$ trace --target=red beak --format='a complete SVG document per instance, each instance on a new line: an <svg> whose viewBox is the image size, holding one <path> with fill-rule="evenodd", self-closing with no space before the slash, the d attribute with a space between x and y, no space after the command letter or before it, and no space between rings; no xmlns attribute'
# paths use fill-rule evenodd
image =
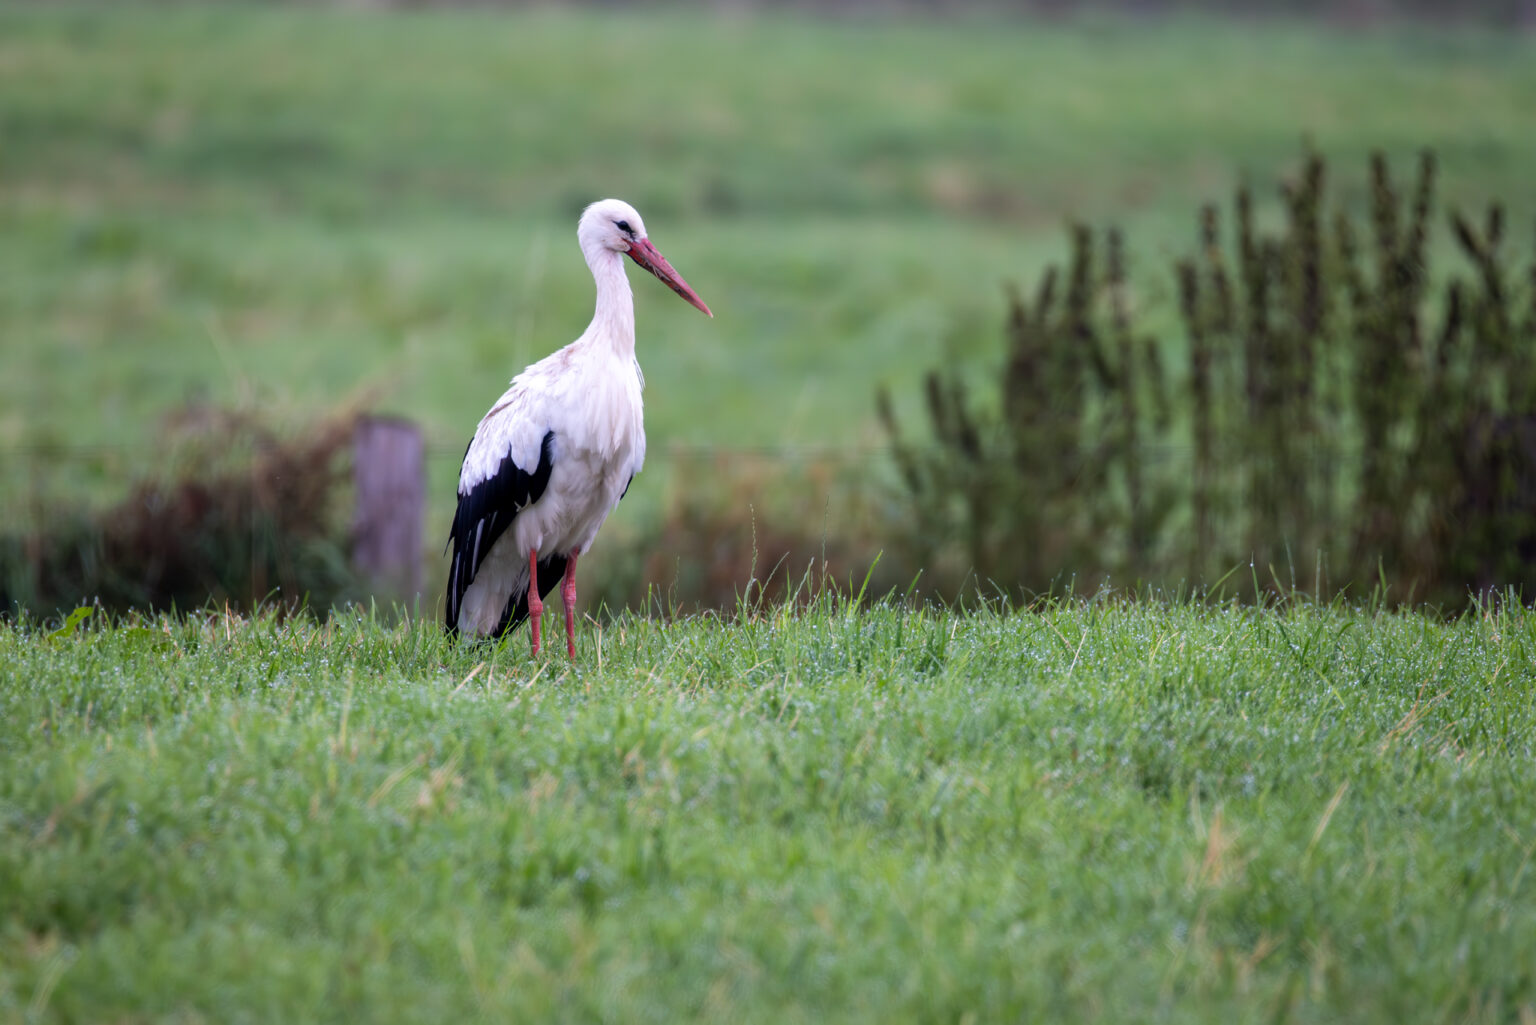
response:
<svg viewBox="0 0 1536 1025"><path fill-rule="evenodd" d="M671 288L677 294L693 306L712 318L712 313L707 305L647 239L642 238L631 243L627 254L639 265L652 273Z"/></svg>

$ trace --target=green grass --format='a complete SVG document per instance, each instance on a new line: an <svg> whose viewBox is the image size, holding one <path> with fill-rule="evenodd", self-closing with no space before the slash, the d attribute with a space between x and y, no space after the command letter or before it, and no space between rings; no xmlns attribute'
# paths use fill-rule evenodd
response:
<svg viewBox="0 0 1536 1025"><path fill-rule="evenodd" d="M448 646L432 626L386 626L372 619L136 621L54 637L31 625L0 630L0 1017L28 1021L1179 1021L1516 1021L1536 1011L1536 900L1530 868L1536 844L1536 614L1513 606L1450 620L1343 607L1216 608L1150 598L1047 604L1028 612L853 611L834 603L663 623L630 617L585 629L578 663L528 659L522 634L500 649Z"/></svg>
<svg viewBox="0 0 1536 1025"><path fill-rule="evenodd" d="M265 405L290 422L363 391L424 424L431 440L432 536L446 529L456 462L474 422L517 368L577 335L589 314L592 293L572 238L575 211L589 198L616 193L639 204L658 243L719 314L710 322L657 288L637 283L654 471L630 505L661 506L671 445L840 447L876 444L871 396L881 379L915 401L918 375L947 351L991 350L1003 312L1002 283L1027 278L1064 249L1059 228L1069 217L1124 221L1144 262L1188 246L1197 202L1224 198L1243 171L1266 188L1310 136L1362 195L1365 151L1382 146L1403 166L1420 145L1441 151L1447 200L1468 204L1499 195L1527 210L1536 155L1536 41L1482 31L1397 29L1343 35L1285 23L952 21L823 23L789 17L561 10L376 12L251 5L112 6L0 6L0 327L7 367L0 379L0 441L7 494L101 495L156 462L155 423L165 409L192 396ZM1149 271L1146 302L1172 311L1173 280Z"/></svg>
<svg viewBox="0 0 1536 1025"><path fill-rule="evenodd" d="M190 617L48 631L0 624L0 1020L333 1020L1510 1021L1536 1016L1536 905L1529 866L1536 847L1536 612L1479 610L1451 621L1335 605L1241 609L1149 600L1046 604L1031 612L813 608L661 623L626 614L585 631L579 663L528 659L521 633L504 648L449 647L432 624ZM1149 304L1171 310L1172 284L1147 269L1191 238L1196 203L1226 197L1239 171L1266 184L1310 135L1361 197L1366 150L1440 149L1447 202L1510 199L1524 233L1536 160L1536 42L1469 30L1337 34L1285 24L814 21L548 10L375 13L294 7L0 6L0 480L11 504L28 493L100 496L158 461L156 419L188 396L260 405L294 423L366 389L428 428L437 537L465 436L510 373L579 332L592 299L571 235L578 205L603 193L636 201L659 244L719 314L712 322L637 281L653 466L618 520L662 505L669 445L851 446L872 442L870 394L882 378L906 395L945 350L992 353L1003 308L999 287L1061 254L1060 223L1072 216L1125 222Z"/></svg>

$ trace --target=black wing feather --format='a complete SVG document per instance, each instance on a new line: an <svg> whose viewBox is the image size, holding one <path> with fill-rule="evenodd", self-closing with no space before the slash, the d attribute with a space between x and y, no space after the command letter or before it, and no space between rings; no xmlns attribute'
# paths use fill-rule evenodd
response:
<svg viewBox="0 0 1536 1025"><path fill-rule="evenodd" d="M540 498L546 489L552 469L554 431L548 431L542 438L538 463L531 472L516 465L511 456L504 457L495 472L460 497L449 538L453 553L446 595L445 627L450 636L458 633L462 600L485 557L522 510ZM540 562L539 585L541 596L549 591L564 573L565 557L552 555ZM498 635L520 623L527 616L527 594L510 596L497 631Z"/></svg>

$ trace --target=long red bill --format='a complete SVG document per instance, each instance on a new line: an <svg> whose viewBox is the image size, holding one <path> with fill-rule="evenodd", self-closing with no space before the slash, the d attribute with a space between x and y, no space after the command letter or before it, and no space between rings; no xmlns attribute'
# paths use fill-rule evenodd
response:
<svg viewBox="0 0 1536 1025"><path fill-rule="evenodd" d="M639 265L652 273L686 301L712 318L713 314L707 305L647 239L642 238L631 243L628 254Z"/></svg>

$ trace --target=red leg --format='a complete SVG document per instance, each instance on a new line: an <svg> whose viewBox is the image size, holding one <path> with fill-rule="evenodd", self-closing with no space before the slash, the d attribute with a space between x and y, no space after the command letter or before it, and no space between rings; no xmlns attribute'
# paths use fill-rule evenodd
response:
<svg viewBox="0 0 1536 1025"><path fill-rule="evenodd" d="M538 551L531 548L529 555L529 580L527 596L527 607L531 633L532 655L537 656L540 650L540 625L544 607L540 596L537 575Z"/></svg>
<svg viewBox="0 0 1536 1025"><path fill-rule="evenodd" d="M562 589L569 657L574 660L576 656L575 642L574 611L576 598L575 571L579 549L573 549L568 559Z"/></svg>

